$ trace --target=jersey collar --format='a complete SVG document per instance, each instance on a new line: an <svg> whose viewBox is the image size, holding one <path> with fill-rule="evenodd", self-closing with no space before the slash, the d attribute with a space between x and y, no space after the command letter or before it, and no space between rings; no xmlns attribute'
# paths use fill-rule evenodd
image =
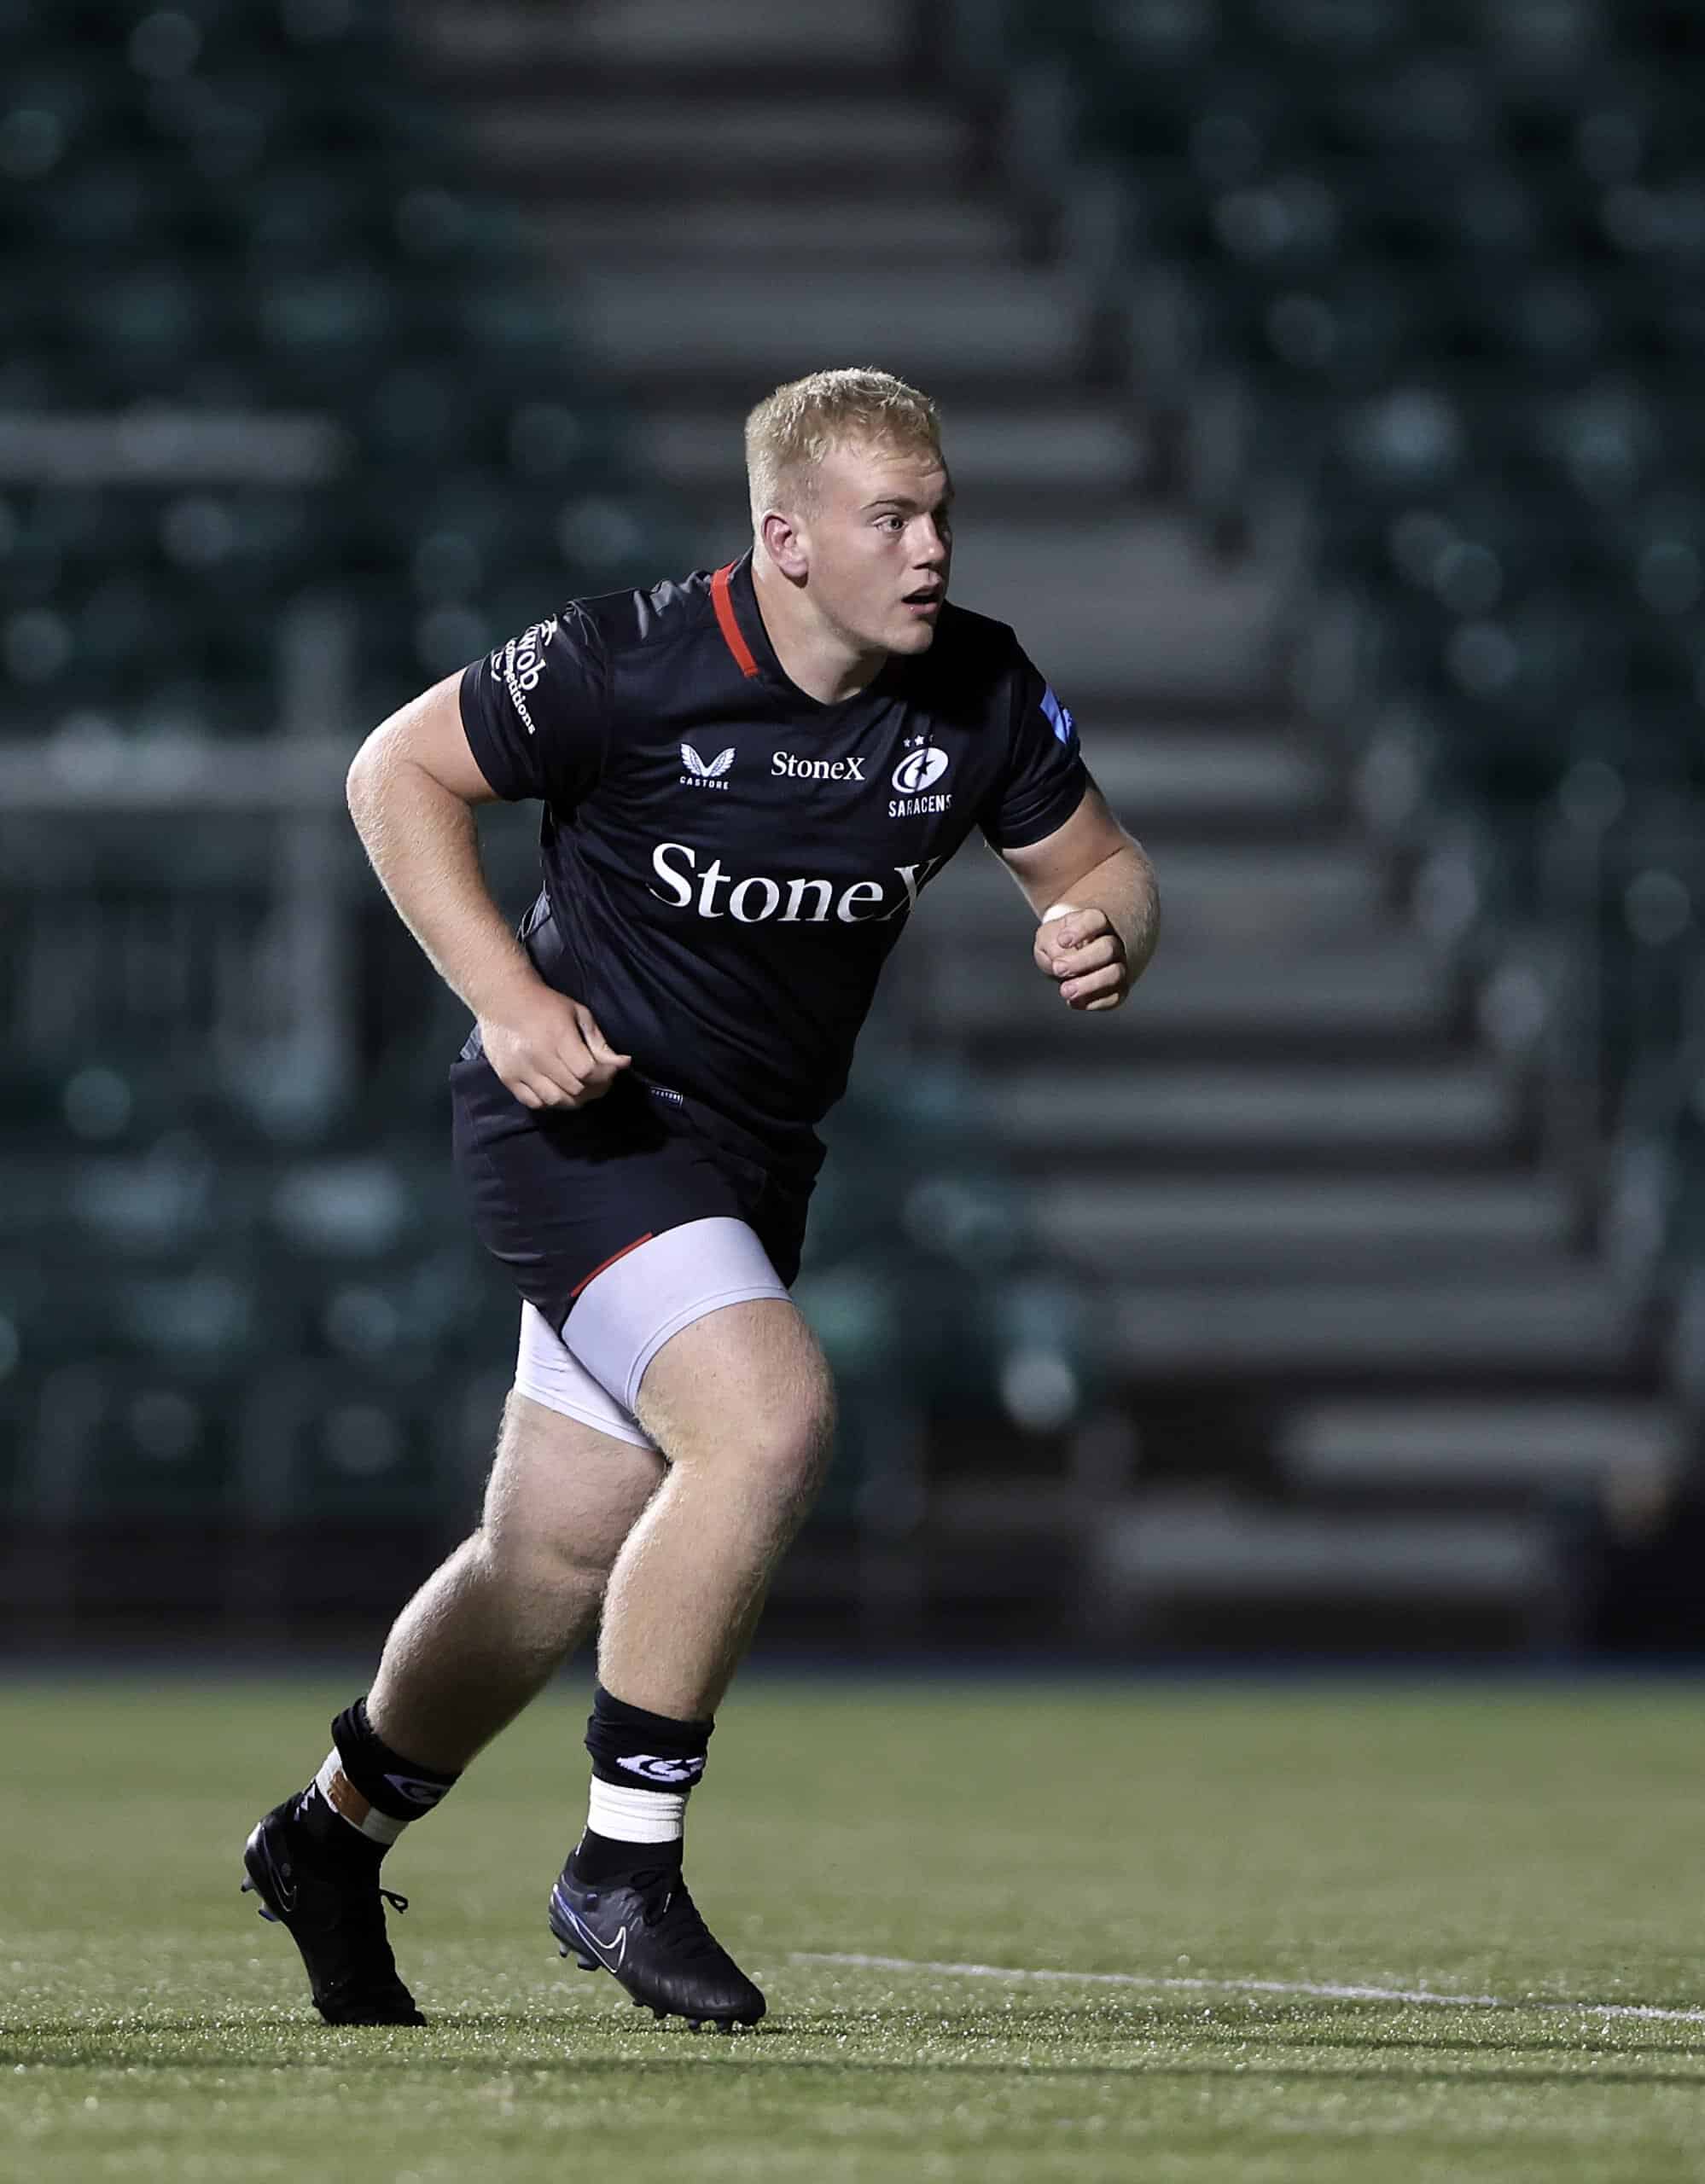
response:
<svg viewBox="0 0 1705 2184"><path fill-rule="evenodd" d="M713 607L724 644L744 677L749 679L759 677L761 670L748 642L733 596L733 584L736 572L745 568L748 589L750 585L749 554L738 561L720 566L712 577L711 591ZM757 612L754 594L748 621L755 622L761 632L761 618Z"/></svg>
<svg viewBox="0 0 1705 2184"><path fill-rule="evenodd" d="M784 700L789 711L815 716L848 717L866 700L885 700L892 693L893 678L903 665L892 654L870 684L850 698L830 704L818 700L795 684L783 669L765 629L755 592L750 548L736 561L716 571L712 579L712 600L723 639L736 665L748 679L759 681Z"/></svg>

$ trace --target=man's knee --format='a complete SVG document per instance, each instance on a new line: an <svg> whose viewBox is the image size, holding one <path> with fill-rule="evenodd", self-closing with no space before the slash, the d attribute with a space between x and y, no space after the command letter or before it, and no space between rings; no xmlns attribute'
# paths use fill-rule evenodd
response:
<svg viewBox="0 0 1705 2184"><path fill-rule="evenodd" d="M813 1496L826 1469L834 1445L835 1413L833 1390L825 1373L820 1380L815 1378L789 1391L784 1399L761 1406L732 1444L719 1452L777 1501L805 1503Z"/></svg>
<svg viewBox="0 0 1705 2184"><path fill-rule="evenodd" d="M725 1316L713 1316L686 1330L677 1355L659 1354L666 1368L641 1386L641 1419L674 1462L735 1468L780 1499L808 1498L818 1484L834 1448L836 1410L832 1376L819 1345L794 1309L767 1304L734 1308Z"/></svg>
<svg viewBox="0 0 1705 2184"><path fill-rule="evenodd" d="M495 1577L535 1589L600 1589L632 1525L663 1473L655 1453L619 1442L512 1391L508 1400L485 1498L480 1526L470 1545Z"/></svg>
<svg viewBox="0 0 1705 2184"><path fill-rule="evenodd" d="M617 1550L589 1542L568 1528L521 1521L512 1509L488 1507L468 1547L491 1580L509 1590L574 1594L602 1589Z"/></svg>

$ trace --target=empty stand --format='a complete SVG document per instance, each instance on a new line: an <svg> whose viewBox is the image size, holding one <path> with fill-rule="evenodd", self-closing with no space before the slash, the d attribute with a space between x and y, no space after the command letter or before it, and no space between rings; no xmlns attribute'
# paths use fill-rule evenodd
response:
<svg viewBox="0 0 1705 2184"><path fill-rule="evenodd" d="M1700 792L1699 163L1679 9L1365 5L850 1L825 15L768 0L434 4L393 17L339 0L183 14L82 1L5 12L0 177L9 351L0 365L0 996L9 1031L0 1217L0 1504L15 1523L6 1589L67 1631L104 1612L87 1538L154 1540L204 1611L264 1629L370 1615L377 1556L412 1577L471 1509L514 1336L511 1305L463 1233L443 1156L439 1074L463 1027L375 892L337 815L341 768L358 735L399 700L568 595L724 559L744 542L739 411L778 380L829 360L889 364L942 395L962 512L957 595L1013 621L1078 712L1102 787L1161 867L1167 932L1138 1001L1114 1019L1070 1017L1032 969L1023 904L975 845L932 888L899 956L823 1183L801 1292L847 1391L843 1459L779 1602L794 1632L894 1647L972 1632L1004 1644L1568 1643L1579 1560L1623 1493L1662 1499L1696 1453L1705 1221ZM332 600L347 671L306 688L287 631ZM529 816L494 831L492 870L519 908L532 857ZM119 1621L159 1608L165 1573L110 1603Z"/></svg>

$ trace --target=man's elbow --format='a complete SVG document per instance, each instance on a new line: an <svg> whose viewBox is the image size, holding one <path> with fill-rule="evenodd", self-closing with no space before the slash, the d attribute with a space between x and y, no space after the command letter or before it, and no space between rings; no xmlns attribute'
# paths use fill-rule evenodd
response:
<svg viewBox="0 0 1705 2184"><path fill-rule="evenodd" d="M459 697L459 678L453 674L407 703L371 731L357 752L346 773L346 791L352 815L358 813L358 801L369 808L375 799L401 793L413 801L443 799L468 808L493 800L495 794L474 758L464 728Z"/></svg>
<svg viewBox="0 0 1705 2184"><path fill-rule="evenodd" d="M387 761L385 741L387 723L373 730L359 746L347 769L345 780L345 795L347 810L359 828L364 815L371 810Z"/></svg>
<svg viewBox="0 0 1705 2184"><path fill-rule="evenodd" d="M1141 845L1133 840L1131 844L1137 874L1135 894L1135 945L1132 955L1133 973L1139 976L1155 954L1161 936L1162 919L1161 892L1154 865Z"/></svg>

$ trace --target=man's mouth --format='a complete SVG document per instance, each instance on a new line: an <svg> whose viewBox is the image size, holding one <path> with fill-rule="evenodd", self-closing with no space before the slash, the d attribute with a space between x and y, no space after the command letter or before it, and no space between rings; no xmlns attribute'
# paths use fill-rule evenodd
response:
<svg viewBox="0 0 1705 2184"><path fill-rule="evenodd" d="M904 595L902 603L914 608L922 609L934 608L941 604L945 595L945 586L932 585L921 588L911 594Z"/></svg>

